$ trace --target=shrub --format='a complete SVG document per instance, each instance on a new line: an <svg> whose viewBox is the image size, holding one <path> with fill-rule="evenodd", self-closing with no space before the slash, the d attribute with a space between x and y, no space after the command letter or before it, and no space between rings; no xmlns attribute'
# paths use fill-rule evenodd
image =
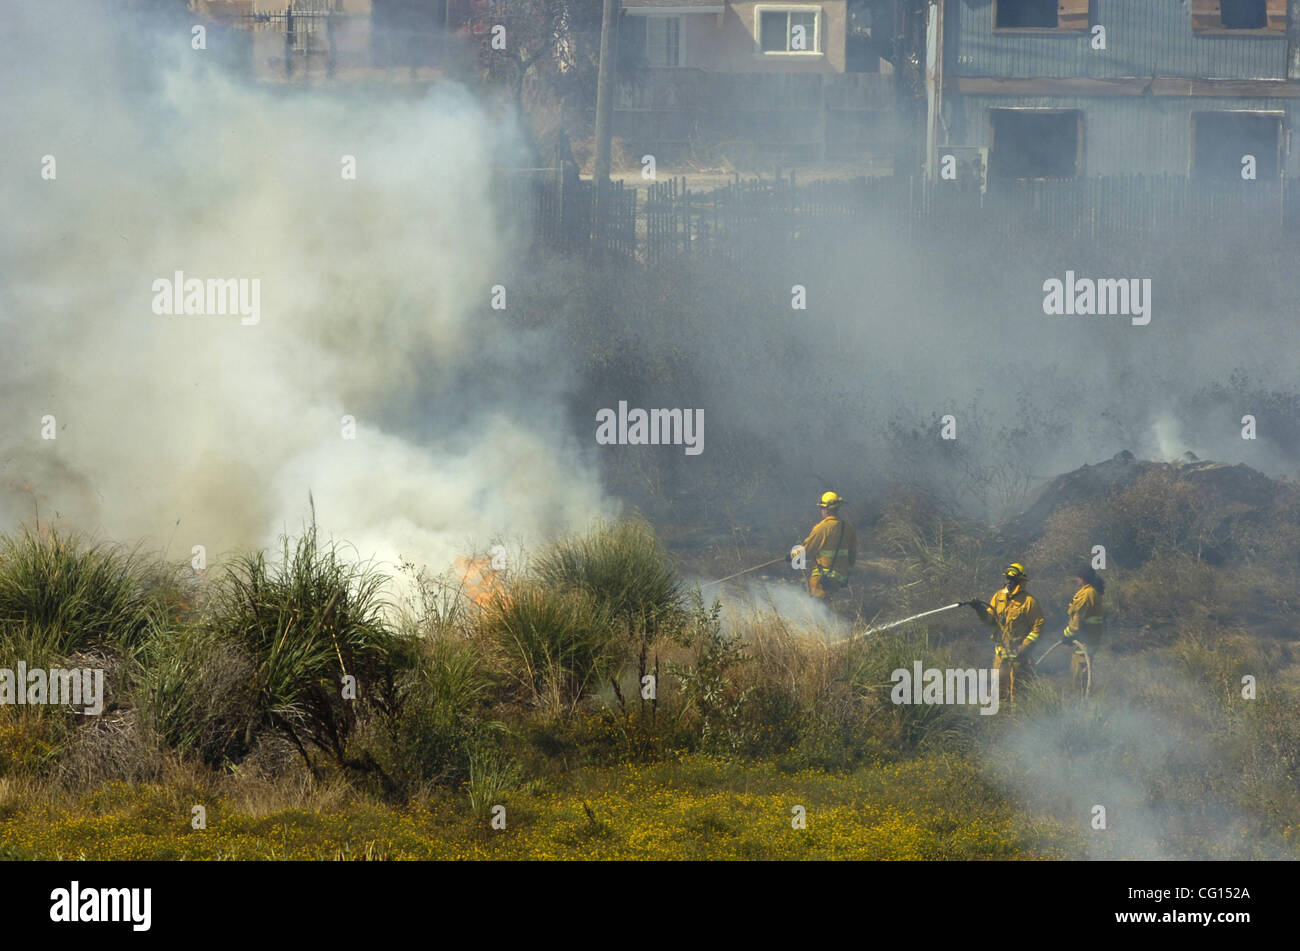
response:
<svg viewBox="0 0 1300 951"><path fill-rule="evenodd" d="M678 680L683 703L680 715L698 720L703 749L734 755L752 745L755 739L753 726L748 717L753 688L744 688L738 682L741 669L749 660L740 634L724 632L720 618L721 604L716 602L706 609L697 588L691 595L693 607L690 623L679 632L678 641L693 652L693 659L687 664L669 663L667 671Z"/></svg>
<svg viewBox="0 0 1300 951"><path fill-rule="evenodd" d="M46 631L53 639L51 646L65 655L90 645L103 643L134 644L144 635L151 617L170 585L164 583L166 571L146 562L140 555L106 543L91 543L81 534L65 536L53 529L34 532L25 526L18 537L6 536L0 543L0 623L24 622Z"/></svg>
<svg viewBox="0 0 1300 951"><path fill-rule="evenodd" d="M65 656L64 649L66 640L63 630L56 626L38 622L18 621L14 622L0 622L0 667L13 668L17 661L22 660L31 668L48 668L60 665Z"/></svg>
<svg viewBox="0 0 1300 951"><path fill-rule="evenodd" d="M280 564L269 564L264 553L240 557L219 582L210 623L216 636L230 640L252 660L251 703L242 744L250 744L256 729L267 725L283 732L308 761L307 742L331 755L340 764L371 770L373 762L347 760L345 743L356 719L356 713L389 678L384 669L391 636L383 618L382 588L387 579L370 569L345 563L333 544L321 546L314 522L292 548L286 536ZM357 702L342 699L342 676L356 677Z"/></svg>
<svg viewBox="0 0 1300 951"><path fill-rule="evenodd" d="M954 706L922 704L895 704L890 697L895 685L892 672L899 669L912 670L917 660L926 668L970 667L974 665L959 662L950 651L929 647L929 634L904 630L854 639L842 647L842 676L853 692L863 700L863 714L870 727L874 749L897 752L961 746L979 716L968 708L961 712Z"/></svg>
<svg viewBox="0 0 1300 951"><path fill-rule="evenodd" d="M506 671L531 704L555 712L572 712L583 697L605 676L614 661L617 631L606 608L583 589L558 590L536 581L524 580L493 596L481 621L481 631L504 656Z"/></svg>
<svg viewBox="0 0 1300 951"><path fill-rule="evenodd" d="M193 752L209 765L218 765L228 759L239 760L248 752L257 703L253 688L256 666L253 659L228 635L205 625L188 625L176 630L156 628L138 655L137 700L148 725L169 746L183 752Z"/></svg>
<svg viewBox="0 0 1300 951"><path fill-rule="evenodd" d="M671 629L682 617L683 595L675 570L660 547L650 526L639 519L600 524L586 536L567 539L553 545L537 562L536 573L539 579L558 588L578 588L596 599L614 620L626 625L629 631L648 640L662 631Z"/></svg>
<svg viewBox="0 0 1300 951"><path fill-rule="evenodd" d="M1108 619L1121 613L1127 624L1164 627L1173 625L1183 629L1213 625L1216 614L1230 615L1234 608L1219 595L1231 596L1231 591L1221 591L1220 579L1222 572L1187 555L1167 555L1152 558L1135 571L1125 574L1117 584L1108 585L1105 595ZM1153 637L1145 631L1143 636L1147 644L1158 643L1172 635L1168 630ZM1114 631L1114 620L1108 620L1108 631ZM1245 592L1233 596L1239 599Z"/></svg>
<svg viewBox="0 0 1300 951"><path fill-rule="evenodd" d="M985 532L978 524L961 516L932 498L918 492L902 492L892 495L873 534L873 541L899 558L909 583L900 590L895 606L902 612L943 604L955 592L983 591L1005 562L995 561L1004 556L985 553Z"/></svg>
<svg viewBox="0 0 1300 951"><path fill-rule="evenodd" d="M480 648L471 641L446 637L406 636L395 642L392 657L397 673L392 703L362 727L358 737L393 781L399 793L409 798L424 783L454 785L468 780L471 754L477 743L494 727L482 717L494 680Z"/></svg>
<svg viewBox="0 0 1300 951"><path fill-rule="evenodd" d="M518 788L520 779L517 765L502 752L489 746L479 745L472 750L469 762L468 792L472 811L478 819L485 818L493 806L502 803L504 794Z"/></svg>

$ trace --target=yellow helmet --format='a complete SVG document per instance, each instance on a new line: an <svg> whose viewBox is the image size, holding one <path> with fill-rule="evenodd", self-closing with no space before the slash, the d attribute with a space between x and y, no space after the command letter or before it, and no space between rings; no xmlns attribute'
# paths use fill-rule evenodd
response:
<svg viewBox="0 0 1300 951"><path fill-rule="evenodd" d="M1010 581L1017 582L1024 582L1029 580L1027 573L1023 565L1019 563L1011 563L1006 569L1003 576Z"/></svg>
<svg viewBox="0 0 1300 951"><path fill-rule="evenodd" d="M833 491L828 491L823 493L820 499L819 506L827 508L833 508L841 504L844 500Z"/></svg>

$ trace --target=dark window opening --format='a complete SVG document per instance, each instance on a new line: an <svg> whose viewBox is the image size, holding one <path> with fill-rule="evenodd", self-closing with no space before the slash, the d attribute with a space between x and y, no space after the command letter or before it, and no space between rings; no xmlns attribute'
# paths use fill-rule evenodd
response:
<svg viewBox="0 0 1300 951"><path fill-rule="evenodd" d="M1266 0L1221 0L1221 24L1224 29L1265 29L1268 25Z"/></svg>
<svg viewBox="0 0 1300 951"><path fill-rule="evenodd" d="M371 48L372 64L379 66L419 66L438 65L444 48L448 8L447 0L373 0L371 10Z"/></svg>
<svg viewBox="0 0 1300 951"><path fill-rule="evenodd" d="M1194 136L1193 173L1198 180L1241 181L1245 156L1253 156L1256 179L1261 180L1276 180L1278 176L1278 152L1281 130L1281 116L1244 113L1220 113L1204 112L1193 114Z"/></svg>
<svg viewBox="0 0 1300 951"><path fill-rule="evenodd" d="M1003 179L1072 179L1079 176L1081 113L1077 111L1055 112L998 109L991 111L992 133L992 149L989 161L989 175Z"/></svg>
<svg viewBox="0 0 1300 951"><path fill-rule="evenodd" d="M868 0L849 0L847 7L847 30L845 44L845 71L853 73L880 73L882 54L873 37L872 7ZM887 19L881 18L881 37L888 36Z"/></svg>
<svg viewBox="0 0 1300 951"><path fill-rule="evenodd" d="M784 12L763 12L760 19L760 36L761 48L764 52L785 51L787 46L788 15Z"/></svg>
<svg viewBox="0 0 1300 951"><path fill-rule="evenodd" d="M624 15L621 19L619 31L619 48L616 61L620 70L636 70L647 66L647 42L646 17L637 15Z"/></svg>
<svg viewBox="0 0 1300 951"><path fill-rule="evenodd" d="M995 26L999 28L1055 28L1059 26L1057 0L997 0Z"/></svg>
<svg viewBox="0 0 1300 951"><path fill-rule="evenodd" d="M879 73L881 57L874 47L870 36L858 33L852 33L846 36L845 59L845 71L851 73Z"/></svg>

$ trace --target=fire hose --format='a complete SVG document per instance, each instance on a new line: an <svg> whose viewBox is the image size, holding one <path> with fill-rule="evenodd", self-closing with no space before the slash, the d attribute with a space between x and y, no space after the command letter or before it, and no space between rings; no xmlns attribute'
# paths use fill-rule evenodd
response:
<svg viewBox="0 0 1300 951"><path fill-rule="evenodd" d="M1085 692L1085 699L1090 695L1091 677L1091 667L1090 656L1087 651L1086 646L1082 641L1076 638L1063 638L1047 648L1035 661L1036 665L1041 664L1054 649L1062 644L1071 643L1082 653L1084 660L1086 673Z"/></svg>
<svg viewBox="0 0 1300 951"><path fill-rule="evenodd" d="M753 571L779 563L786 560L784 555L764 563L747 568L726 577L712 581L706 582L700 585L700 588L722 583Z"/></svg>

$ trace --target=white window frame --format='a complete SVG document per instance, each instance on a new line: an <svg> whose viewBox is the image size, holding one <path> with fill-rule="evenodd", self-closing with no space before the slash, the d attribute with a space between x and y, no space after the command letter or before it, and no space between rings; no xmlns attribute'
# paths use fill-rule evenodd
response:
<svg viewBox="0 0 1300 951"><path fill-rule="evenodd" d="M649 68L660 68L671 69L680 68L685 65L684 61L683 26L684 17L678 14L646 14L642 17L646 22L646 43L644 51ZM677 60L676 64L658 65L650 62L650 22L656 20L677 20Z"/></svg>
<svg viewBox="0 0 1300 951"><path fill-rule="evenodd" d="M754 8L754 30L755 52L760 58L816 58L824 56L823 26L825 17L822 5L772 3L774 4L756 4ZM815 18L813 50L795 50L765 51L762 47L762 16L769 13L813 13ZM787 20L787 44L789 41L789 29Z"/></svg>

